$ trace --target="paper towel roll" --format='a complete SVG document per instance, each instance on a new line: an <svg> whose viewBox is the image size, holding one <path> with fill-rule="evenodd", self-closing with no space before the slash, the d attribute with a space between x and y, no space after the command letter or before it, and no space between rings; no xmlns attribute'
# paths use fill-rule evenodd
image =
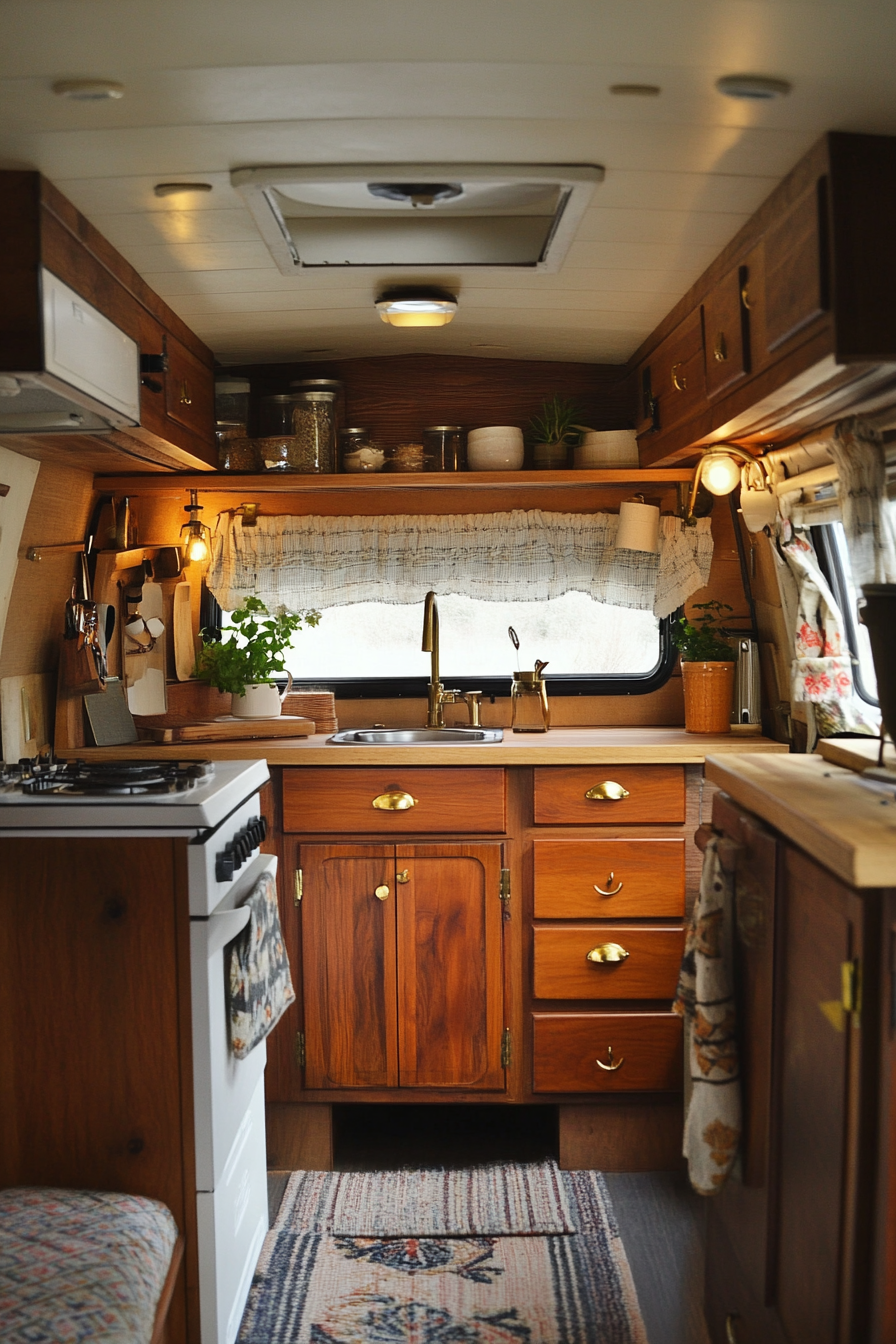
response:
<svg viewBox="0 0 896 1344"><path fill-rule="evenodd" d="M658 507L632 501L627 501L620 504L619 519L616 542L617 549L655 553L658 549L660 511Z"/></svg>
<svg viewBox="0 0 896 1344"><path fill-rule="evenodd" d="M751 533L761 532L765 526L774 526L777 510L777 498L770 490L755 490L741 489L740 505L745 524Z"/></svg>

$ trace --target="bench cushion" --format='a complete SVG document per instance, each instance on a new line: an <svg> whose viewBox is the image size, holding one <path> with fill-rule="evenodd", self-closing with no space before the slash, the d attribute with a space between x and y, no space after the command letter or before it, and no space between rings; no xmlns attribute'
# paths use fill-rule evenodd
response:
<svg viewBox="0 0 896 1344"><path fill-rule="evenodd" d="M167 1206L148 1198L114 1193L21 1187L0 1190L0 1338L7 1344L78 1344L85 1340L102 1340L104 1344L148 1344L153 1332L156 1309L179 1232Z"/></svg>

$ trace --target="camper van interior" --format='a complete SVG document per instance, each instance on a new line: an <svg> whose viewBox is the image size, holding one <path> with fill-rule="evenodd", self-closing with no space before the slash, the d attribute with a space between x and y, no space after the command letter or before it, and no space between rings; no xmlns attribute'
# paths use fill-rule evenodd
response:
<svg viewBox="0 0 896 1344"><path fill-rule="evenodd" d="M2 0L0 60L0 767L0 1342L24 1344L896 1344L896 6L871 0L255 0Z"/></svg>

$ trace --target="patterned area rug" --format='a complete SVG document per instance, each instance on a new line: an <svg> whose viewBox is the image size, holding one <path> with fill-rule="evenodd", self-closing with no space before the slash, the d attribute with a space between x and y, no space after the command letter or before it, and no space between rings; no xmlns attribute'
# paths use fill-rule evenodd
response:
<svg viewBox="0 0 896 1344"><path fill-rule="evenodd" d="M336 1236L300 1228L294 1221L295 1201L289 1201L265 1241L242 1324L239 1344L648 1344L633 1284L603 1179L597 1172L558 1173L573 1231L554 1235L357 1236Z"/></svg>
<svg viewBox="0 0 896 1344"><path fill-rule="evenodd" d="M313 1232L335 1236L404 1237L539 1235L571 1233L574 1228L561 1175L555 1163L485 1165L459 1170L431 1169L365 1173L293 1172L283 1199L276 1225L277 1230Z"/></svg>

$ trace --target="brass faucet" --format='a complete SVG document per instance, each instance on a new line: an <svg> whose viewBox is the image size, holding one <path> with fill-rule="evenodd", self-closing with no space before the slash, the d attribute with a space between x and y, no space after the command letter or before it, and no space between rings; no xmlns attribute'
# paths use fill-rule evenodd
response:
<svg viewBox="0 0 896 1344"><path fill-rule="evenodd" d="M441 685L439 669L439 617L435 591L429 591L425 596L422 651L431 653L431 673L428 688L428 706L426 726L430 728L445 728L443 706L461 701L467 704L470 727L481 727L480 706L481 691L463 692L459 689L446 689Z"/></svg>

